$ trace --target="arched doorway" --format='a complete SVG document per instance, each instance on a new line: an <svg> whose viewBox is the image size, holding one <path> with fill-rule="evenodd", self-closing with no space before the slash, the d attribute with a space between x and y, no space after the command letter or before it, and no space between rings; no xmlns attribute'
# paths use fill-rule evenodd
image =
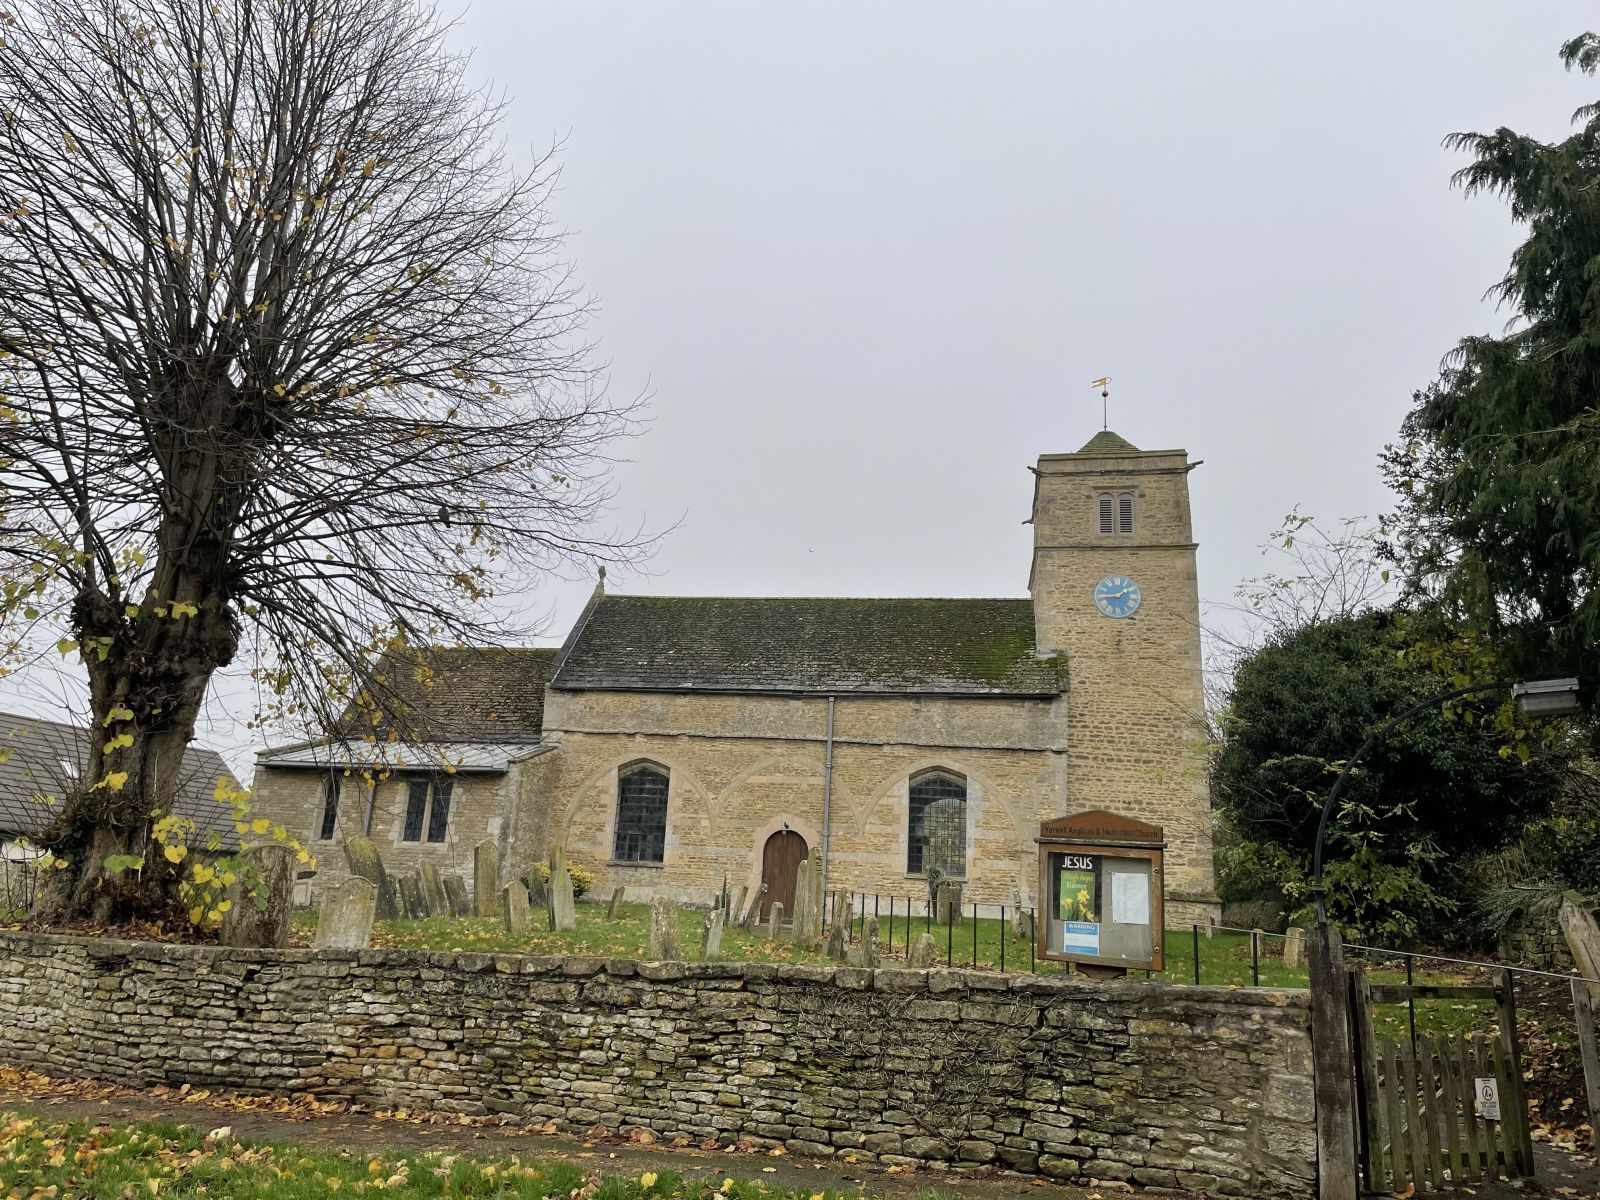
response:
<svg viewBox="0 0 1600 1200"><path fill-rule="evenodd" d="M809 848L805 838L791 829L782 829L770 836L763 847L762 880L767 889L760 910L762 920L767 919L773 902L782 902L786 918L794 913L798 866L808 856Z"/></svg>

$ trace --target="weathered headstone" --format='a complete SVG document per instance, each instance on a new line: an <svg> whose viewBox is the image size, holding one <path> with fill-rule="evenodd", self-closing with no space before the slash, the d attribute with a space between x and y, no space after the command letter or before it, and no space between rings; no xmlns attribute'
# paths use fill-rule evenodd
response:
<svg viewBox="0 0 1600 1200"><path fill-rule="evenodd" d="M243 852L235 883L224 891L224 899L230 902L222 920L220 939L222 945L236 947L285 948L288 942L296 854L287 846L275 843L257 846Z"/></svg>
<svg viewBox="0 0 1600 1200"><path fill-rule="evenodd" d="M959 922L961 918L963 886L960 882L946 879L939 885L936 921L943 927Z"/></svg>
<svg viewBox="0 0 1600 1200"><path fill-rule="evenodd" d="M650 949L651 959L657 961L671 961L681 958L679 946L679 911L676 902L666 897L656 896L650 902Z"/></svg>
<svg viewBox="0 0 1600 1200"><path fill-rule="evenodd" d="M484 840L477 844L474 850L474 874L473 883L474 915L478 917L492 917L497 915L499 894L499 855L497 845L491 840Z"/></svg>
<svg viewBox="0 0 1600 1200"><path fill-rule="evenodd" d="M851 965L869 968L877 968L882 964L878 948L878 924L876 916L867 916L863 921L861 938L857 946L850 950L847 959Z"/></svg>
<svg viewBox="0 0 1600 1200"><path fill-rule="evenodd" d="M528 898L530 906L548 907L549 897L549 887L545 869L536 864L522 879Z"/></svg>
<svg viewBox="0 0 1600 1200"><path fill-rule="evenodd" d="M418 887L426 917L432 918L447 917L451 915L447 898L444 892L441 875L436 864L429 862L419 866L417 874Z"/></svg>
<svg viewBox="0 0 1600 1200"><path fill-rule="evenodd" d="M742 927L747 930L754 929L759 920L762 901L766 896L768 889L767 884L761 883L741 922Z"/></svg>
<svg viewBox="0 0 1600 1200"><path fill-rule="evenodd" d="M405 917L412 919L419 919L426 915L417 881L414 877L402 876L398 881L402 910Z"/></svg>
<svg viewBox="0 0 1600 1200"><path fill-rule="evenodd" d="M624 885L617 885L613 891L607 909L607 920L617 920L621 915L625 897L625 889Z"/></svg>
<svg viewBox="0 0 1600 1200"><path fill-rule="evenodd" d="M936 954L936 946L931 934L924 932L916 936L908 953L908 966L915 969L928 969L934 965Z"/></svg>
<svg viewBox="0 0 1600 1200"><path fill-rule="evenodd" d="M514 880L504 887L501 906L503 926L506 932L513 935L525 935L530 931L529 902L527 889L521 881Z"/></svg>
<svg viewBox="0 0 1600 1200"><path fill-rule="evenodd" d="M1020 885L1012 884L1009 895L1010 914L1010 930L1013 941L1021 937L1021 926L1024 907Z"/></svg>
<svg viewBox="0 0 1600 1200"><path fill-rule="evenodd" d="M400 914L397 895L384 867L376 846L369 837L359 836L344 842L344 854L350 874L364 878L374 885L376 893L376 915L379 920L396 919Z"/></svg>
<svg viewBox="0 0 1600 1200"><path fill-rule="evenodd" d="M452 874L443 877L442 884L447 898L451 917L468 917L471 913L471 904L464 880L460 876Z"/></svg>
<svg viewBox="0 0 1600 1200"><path fill-rule="evenodd" d="M564 850L558 846L552 851L550 859L550 874L548 882L548 904L552 931L568 931L576 928L576 918L575 901L570 873L567 865Z"/></svg>
<svg viewBox="0 0 1600 1200"><path fill-rule="evenodd" d="M312 942L313 948L348 949L361 949L369 947L375 913L377 889L370 881L359 876L352 876L345 879L324 898Z"/></svg>
<svg viewBox="0 0 1600 1200"><path fill-rule="evenodd" d="M1304 928L1291 926L1286 931L1283 947L1283 963L1286 968L1302 968L1306 965L1305 946L1306 932Z"/></svg>
<svg viewBox="0 0 1600 1200"><path fill-rule="evenodd" d="M843 924L836 922L831 926L826 946L826 953L829 958L843 963L846 955L847 943L845 928Z"/></svg>
<svg viewBox="0 0 1600 1200"><path fill-rule="evenodd" d="M1035 941L1036 931L1035 913L1031 910L1025 910L1021 915L1019 926L1020 931L1019 936L1024 943L1031 943Z"/></svg>
<svg viewBox="0 0 1600 1200"><path fill-rule="evenodd" d="M727 912L727 923L731 925L737 923L743 910L748 893L748 884L740 887L736 899L731 902Z"/></svg>
<svg viewBox="0 0 1600 1200"><path fill-rule="evenodd" d="M716 906L706 915L701 942L701 958L707 962L719 958L725 920L723 907Z"/></svg>
<svg viewBox="0 0 1600 1200"><path fill-rule="evenodd" d="M790 929L785 924L785 916L784 907L781 901L772 903L769 910L768 935L771 940L788 939L790 935Z"/></svg>
<svg viewBox="0 0 1600 1200"><path fill-rule="evenodd" d="M812 861L808 858L801 861L797 870L794 911L792 921L792 939L797 945L809 947L812 923L811 914L813 892L812 881Z"/></svg>

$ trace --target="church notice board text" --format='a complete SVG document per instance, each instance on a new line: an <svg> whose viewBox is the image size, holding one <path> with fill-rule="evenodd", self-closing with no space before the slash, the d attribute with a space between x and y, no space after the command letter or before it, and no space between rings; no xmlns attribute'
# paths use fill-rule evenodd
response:
<svg viewBox="0 0 1600 1200"><path fill-rule="evenodd" d="M1073 962L1111 974L1133 969L1161 970L1164 966L1162 856L1165 838L1162 828L1104 811L1093 811L1043 822L1038 839L1042 919L1037 922L1038 955L1046 960Z"/></svg>

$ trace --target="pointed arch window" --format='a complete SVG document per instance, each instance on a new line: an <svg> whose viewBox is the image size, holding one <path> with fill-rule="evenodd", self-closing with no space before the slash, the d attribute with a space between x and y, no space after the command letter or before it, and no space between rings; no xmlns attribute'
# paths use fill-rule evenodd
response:
<svg viewBox="0 0 1600 1200"><path fill-rule="evenodd" d="M616 828L613 859L620 862L660 863L664 862L664 852L670 782L667 770L653 763L635 763L619 771Z"/></svg>
<svg viewBox="0 0 1600 1200"><path fill-rule="evenodd" d="M342 782L340 774L331 770L324 778L323 801L319 827L318 840L329 841L333 839L337 828L337 822Z"/></svg>
<svg viewBox="0 0 1600 1200"><path fill-rule="evenodd" d="M951 771L935 770L920 774L911 780L909 792L908 874L924 875L936 866L947 878L966 878L967 781L964 776Z"/></svg>

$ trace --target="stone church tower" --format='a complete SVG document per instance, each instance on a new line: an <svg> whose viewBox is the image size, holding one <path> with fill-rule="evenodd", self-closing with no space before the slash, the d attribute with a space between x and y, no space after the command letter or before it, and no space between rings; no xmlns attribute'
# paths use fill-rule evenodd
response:
<svg viewBox="0 0 1600 1200"><path fill-rule="evenodd" d="M1217 916L1207 778L1198 593L1187 479L1193 466L1184 450L1142 451L1109 430L1096 434L1078 453L1044 455L1038 460L1033 511L1034 553L1030 583L1038 651L1066 654L1068 678L1068 812L1102 808L1165 826L1167 925L1177 926Z"/></svg>

